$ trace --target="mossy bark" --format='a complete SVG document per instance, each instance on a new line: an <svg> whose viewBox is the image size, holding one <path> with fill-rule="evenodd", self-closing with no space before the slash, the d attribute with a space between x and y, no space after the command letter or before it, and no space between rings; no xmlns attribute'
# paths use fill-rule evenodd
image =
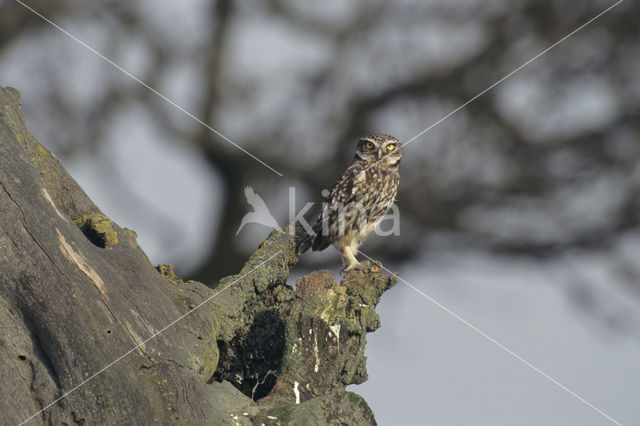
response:
<svg viewBox="0 0 640 426"><path fill-rule="evenodd" d="M382 293L396 282L374 270L350 273L338 284L329 272L316 272L299 280L296 292L287 283L290 269L297 261L287 228L274 232L248 260L239 274L223 279L215 289L198 282L183 282L169 265L152 266L136 242L135 232L120 227L101 212L50 153L29 134L20 110L18 91L0 88L0 378L0 409L3 424L18 424L28 419L30 424L175 424L303 424L306 420L318 423L375 423L372 413L362 398L344 390L346 385L365 381L364 335L380 325L374 309Z"/></svg>

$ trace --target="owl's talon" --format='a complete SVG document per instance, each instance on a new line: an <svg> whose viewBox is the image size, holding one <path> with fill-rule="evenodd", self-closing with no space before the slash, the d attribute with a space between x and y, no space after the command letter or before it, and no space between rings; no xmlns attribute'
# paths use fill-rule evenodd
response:
<svg viewBox="0 0 640 426"><path fill-rule="evenodd" d="M360 264L356 263L354 263L346 266L340 271L344 274L345 274L350 271L354 270L358 268Z"/></svg>
<svg viewBox="0 0 640 426"><path fill-rule="evenodd" d="M364 262L353 263L343 268L342 273L346 273L353 270L358 270L365 271L371 267L371 263L368 261L362 261Z"/></svg>
<svg viewBox="0 0 640 426"><path fill-rule="evenodd" d="M370 261L366 260L361 262L360 262L356 269L362 270L366 270L366 269L371 267L371 265Z"/></svg>

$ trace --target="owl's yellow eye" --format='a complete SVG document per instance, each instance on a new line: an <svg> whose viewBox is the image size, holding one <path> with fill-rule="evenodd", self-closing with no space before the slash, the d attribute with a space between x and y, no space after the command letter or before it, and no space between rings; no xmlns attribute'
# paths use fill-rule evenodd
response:
<svg viewBox="0 0 640 426"><path fill-rule="evenodd" d="M388 151L393 151L395 148L395 144L388 144L390 145L386 145L388 146L386 147Z"/></svg>
<svg viewBox="0 0 640 426"><path fill-rule="evenodd" d="M371 142L366 142L365 147L368 149L372 149L374 146L375 145Z"/></svg>

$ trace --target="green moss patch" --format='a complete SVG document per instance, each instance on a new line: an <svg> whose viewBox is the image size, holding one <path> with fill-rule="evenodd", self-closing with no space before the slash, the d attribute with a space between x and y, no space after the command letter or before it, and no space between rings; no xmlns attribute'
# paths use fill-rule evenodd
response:
<svg viewBox="0 0 640 426"><path fill-rule="evenodd" d="M113 223L109 218L101 214L88 214L74 221L78 226L86 237L95 245L102 248L110 248L116 246L118 243L118 236Z"/></svg>

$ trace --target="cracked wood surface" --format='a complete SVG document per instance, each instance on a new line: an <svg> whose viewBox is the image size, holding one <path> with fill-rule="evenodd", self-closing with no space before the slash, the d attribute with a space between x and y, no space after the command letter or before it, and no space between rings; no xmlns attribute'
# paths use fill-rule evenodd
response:
<svg viewBox="0 0 640 426"><path fill-rule="evenodd" d="M183 296L179 287L159 274L137 245L133 232L111 224L121 243L107 250L93 244L73 221L85 215L101 213L55 158L28 133L19 110L18 93L10 89L0 89L0 282L0 374L3 384L0 401L3 424L20 423L99 371L200 302L199 294L208 295L212 291L201 283L192 283L187 287L199 289ZM179 418L197 421L218 413L205 378L201 376L204 364L215 362L216 339L212 332L213 319L203 311L194 313L109 368L33 419L32 423L72 423L87 420L93 423L116 424L152 421L167 423ZM197 407L182 402L189 400L198 400ZM174 386L179 392L166 391Z"/></svg>

